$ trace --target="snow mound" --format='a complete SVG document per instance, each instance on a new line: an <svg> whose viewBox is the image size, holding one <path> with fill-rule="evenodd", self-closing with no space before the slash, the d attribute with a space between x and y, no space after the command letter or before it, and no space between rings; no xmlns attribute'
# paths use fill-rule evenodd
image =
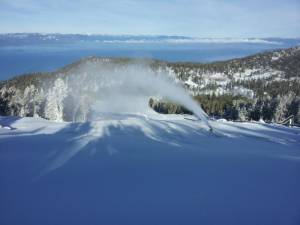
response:
<svg viewBox="0 0 300 225"><path fill-rule="evenodd" d="M0 224L189 224L298 224L300 208L300 129L261 123L246 123L209 121L215 132L210 132L207 126L193 116L181 115L106 114L98 117L96 121L80 123L55 122L37 118L0 117ZM15 128L10 130L3 128L6 126Z"/></svg>

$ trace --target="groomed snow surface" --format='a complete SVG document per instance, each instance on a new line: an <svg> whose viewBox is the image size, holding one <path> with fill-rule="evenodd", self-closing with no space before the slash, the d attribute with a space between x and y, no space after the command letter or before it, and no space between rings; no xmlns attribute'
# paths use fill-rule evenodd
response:
<svg viewBox="0 0 300 225"><path fill-rule="evenodd" d="M54 225L66 224L135 225L151 224L174 225L227 224L300 225L300 129L261 123L242 123L222 121L209 121L214 129L213 133L208 131L206 126L192 116L174 115L109 114L100 116L96 121L83 123L72 123L56 122L35 118L0 117L0 225Z"/></svg>

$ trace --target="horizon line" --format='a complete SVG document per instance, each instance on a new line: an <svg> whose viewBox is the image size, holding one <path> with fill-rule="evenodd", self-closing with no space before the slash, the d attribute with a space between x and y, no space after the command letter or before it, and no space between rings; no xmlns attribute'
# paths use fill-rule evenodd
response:
<svg viewBox="0 0 300 225"><path fill-rule="evenodd" d="M205 36L193 36L174 34L127 34L129 33L119 34L99 33L91 33L87 32L83 33L70 33L50 32L0 32L0 35L19 34L30 34L51 35L73 35L94 36L129 36L133 37L144 36L156 37L160 36L167 37L178 37L191 38L208 39L212 38L217 39L270 39L274 38L281 39L300 39L300 35L299 37L283 37L275 36L257 37L253 36L243 37L227 36L223 37Z"/></svg>

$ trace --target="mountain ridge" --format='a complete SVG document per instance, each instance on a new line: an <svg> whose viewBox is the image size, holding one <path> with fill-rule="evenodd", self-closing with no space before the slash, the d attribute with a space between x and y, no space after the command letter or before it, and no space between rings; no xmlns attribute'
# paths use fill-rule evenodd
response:
<svg viewBox="0 0 300 225"><path fill-rule="evenodd" d="M65 114L71 114L68 112L64 112L64 99L69 97L68 88L75 86L78 89L83 88L76 85L76 77L83 80L89 84L87 90L95 84L88 79L97 79L87 75L80 77L79 73L86 73L86 71L80 71L82 66L86 69L90 67L104 74L107 70L117 70L121 72L129 65L134 64L140 64L148 66L156 72L165 74L178 83L183 83L188 91L199 100L203 107L210 115L220 117L226 117L227 110L234 110L235 116L230 116L226 119L240 120L259 119L264 116L262 114L265 102L269 103L267 112L272 105L278 105L274 108L282 107L275 119L275 114L264 118L264 120L278 122L291 115L295 115L297 123L299 121L300 89L300 46L291 48L265 52L242 58L210 63L187 63L183 62L177 63L151 59L146 59L99 57L94 56L82 59L59 69L54 72L44 72L33 73L21 76L5 81L0 82L0 115L28 116L39 116L45 118L57 120L69 120L75 116L66 118ZM48 109L56 111L53 115L49 112L47 117L44 109L47 104L54 105L47 100L51 92L54 96L53 90L60 91L60 87L64 89L62 96L56 96L59 100L60 105L55 106L56 109ZM229 102L229 106L221 104L221 109L211 112L211 102L223 96L232 96ZM250 116L251 112L256 111L259 106L259 115ZM247 116L239 115L241 111L247 111ZM256 105L261 101L263 102L260 106ZM207 101L208 107L202 103ZM293 104L292 110L287 109ZM210 99L212 96L216 96L214 100ZM60 116L54 115L59 111ZM86 118L86 115L81 115L80 117ZM283 101L287 101L284 103L279 103Z"/></svg>
<svg viewBox="0 0 300 225"><path fill-rule="evenodd" d="M24 44L30 44L34 43L34 45L41 43L65 43L87 41L109 43L123 43L121 42L130 43L160 43L158 42L167 43L250 43L256 43L276 45L280 46L283 42L290 43L296 45L300 43L300 38L284 38L270 37L266 38L258 37L220 37L216 38L212 37L196 37L180 35L131 35L123 34L125 35L97 34L78 34L46 33L2 33L0 36L1 46L14 45L18 46Z"/></svg>

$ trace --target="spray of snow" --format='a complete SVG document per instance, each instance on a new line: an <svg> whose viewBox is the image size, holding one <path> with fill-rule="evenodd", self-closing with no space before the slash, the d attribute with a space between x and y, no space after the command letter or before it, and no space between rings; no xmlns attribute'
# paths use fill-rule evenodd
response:
<svg viewBox="0 0 300 225"><path fill-rule="evenodd" d="M88 87L89 91L96 93L95 100L93 107L94 117L99 114L108 113L138 113L145 114L153 112L148 105L149 98L154 97L160 99L165 99L183 106L191 111L209 127L207 116L200 106L187 92L183 87L182 83L175 82L174 77L170 77L167 73L162 71L156 72L150 66L145 63L136 63L106 67L101 63L97 63L87 63L79 69L80 74L85 74L82 78L81 86Z"/></svg>

